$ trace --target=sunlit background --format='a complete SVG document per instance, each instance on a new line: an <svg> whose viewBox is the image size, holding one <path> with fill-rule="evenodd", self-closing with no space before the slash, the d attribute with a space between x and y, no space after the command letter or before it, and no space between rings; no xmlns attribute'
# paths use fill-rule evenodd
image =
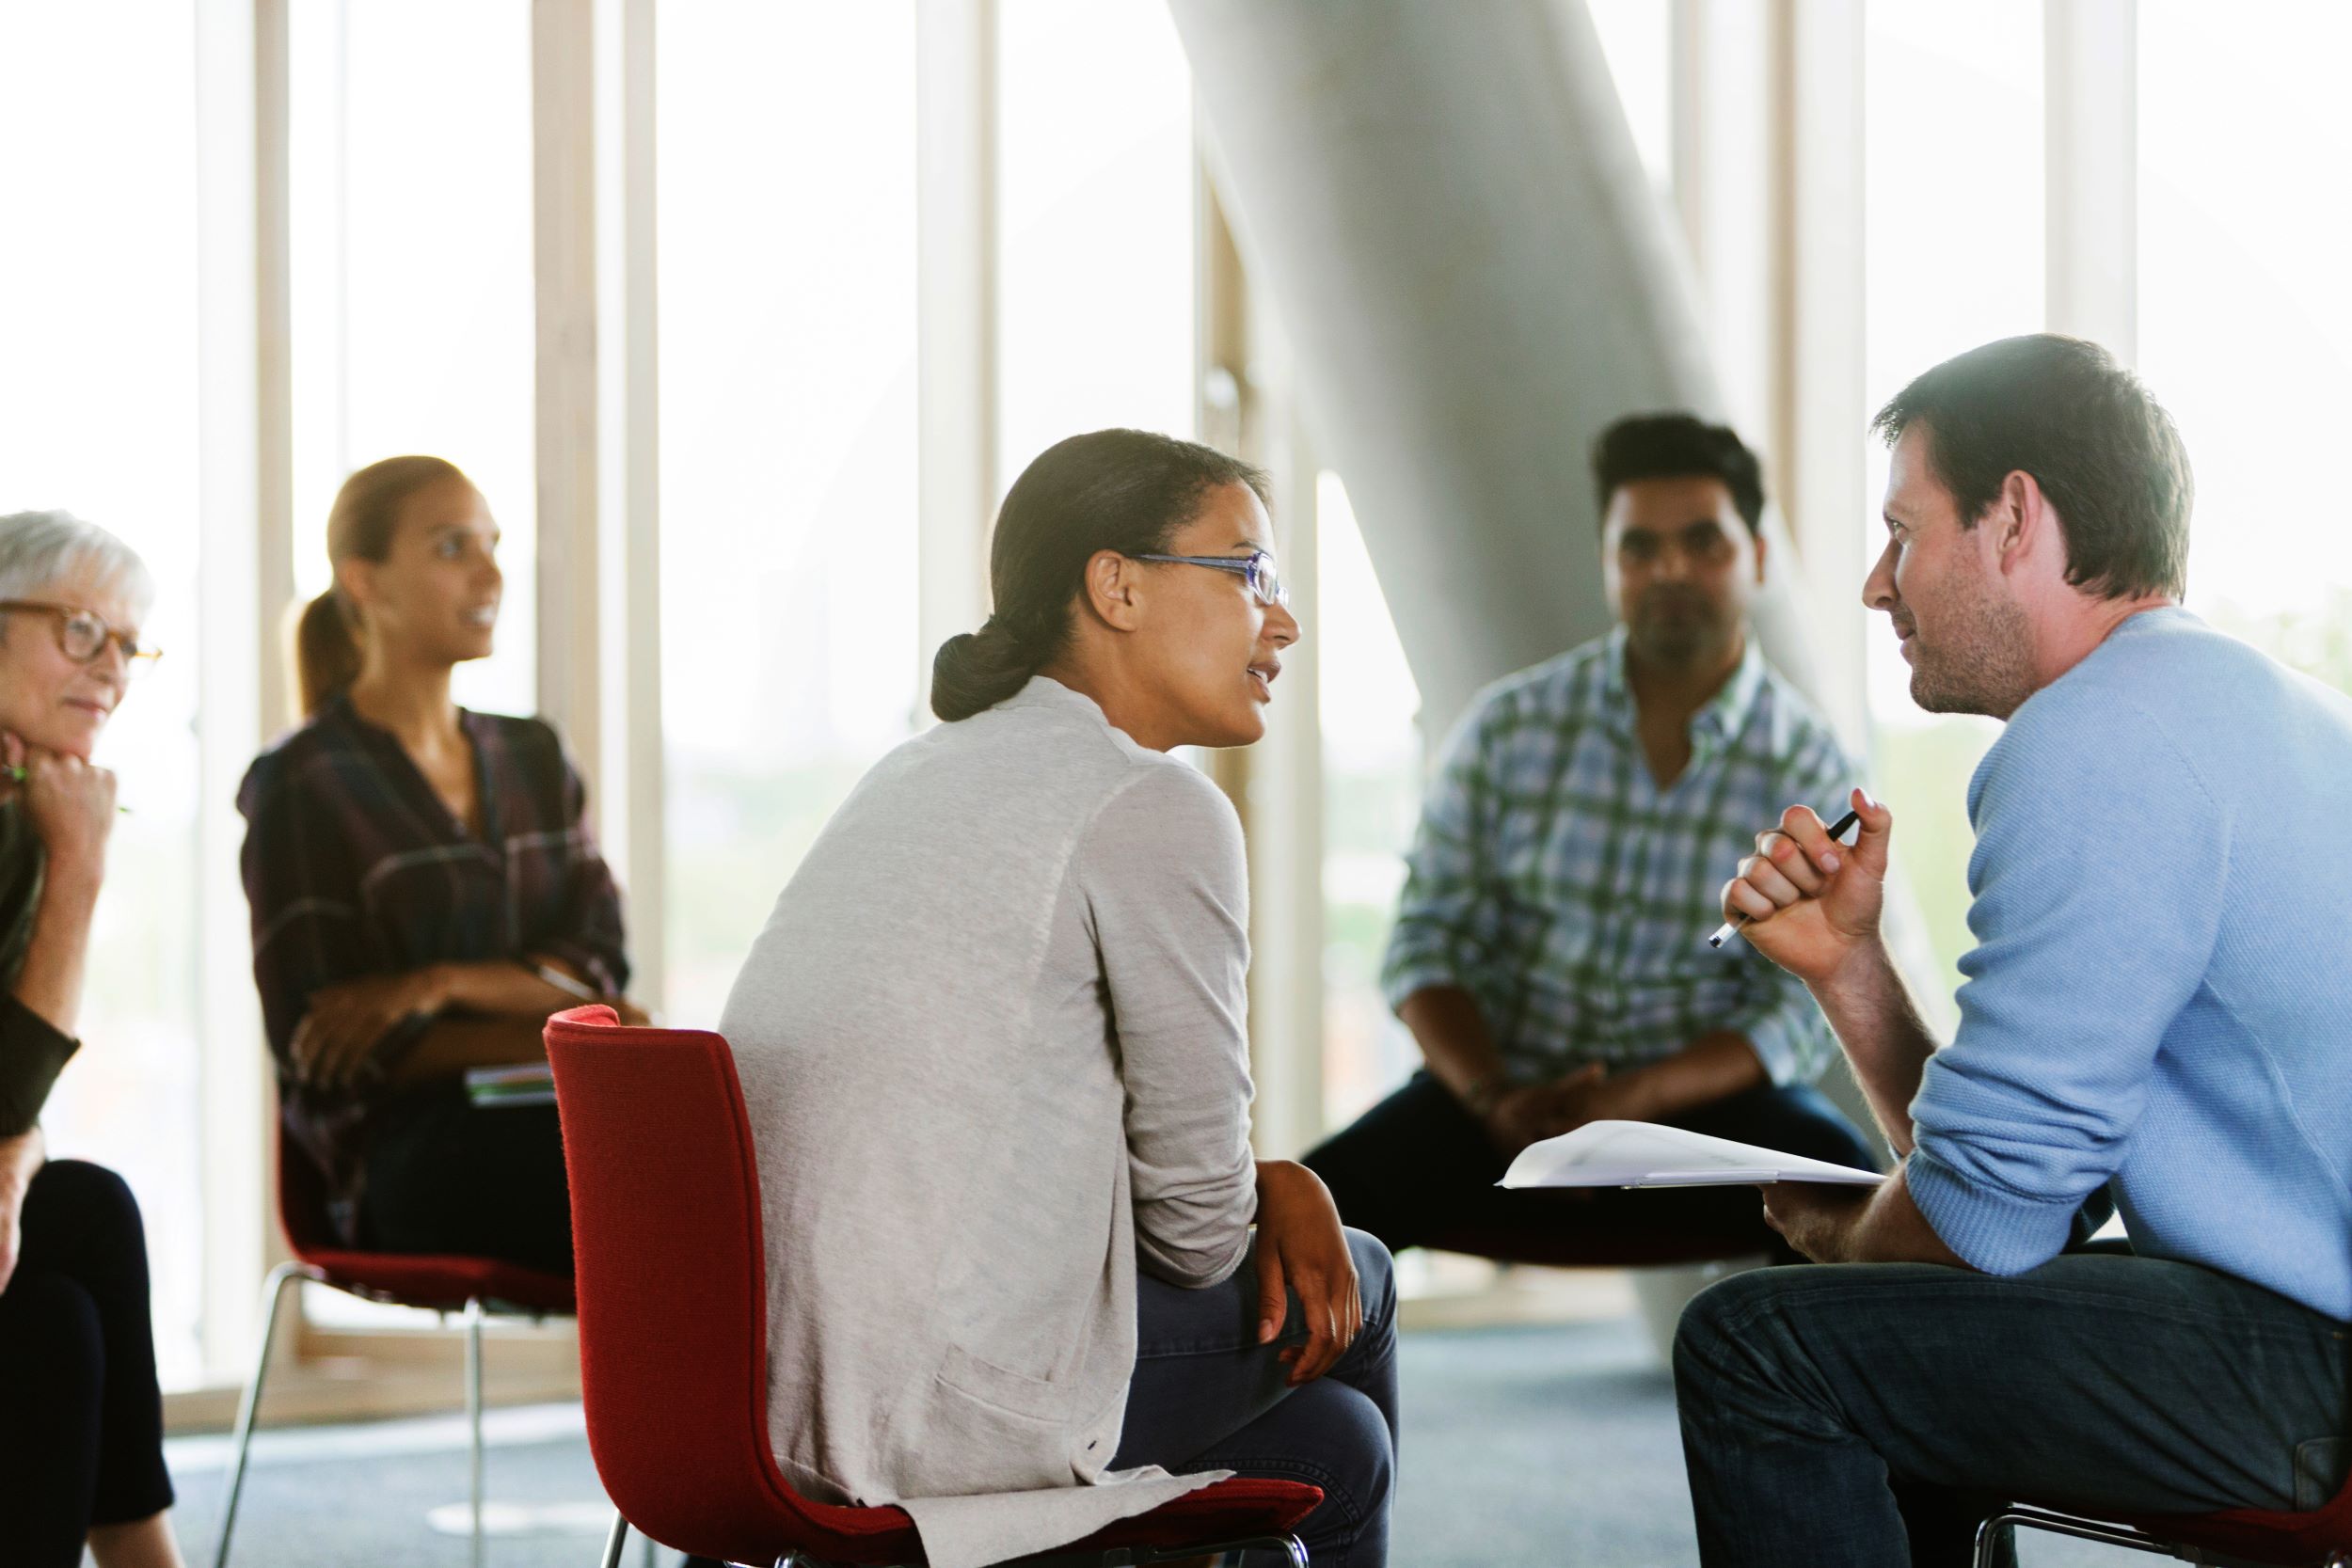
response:
<svg viewBox="0 0 2352 1568"><path fill-rule="evenodd" d="M918 636L916 19L912 0L850 6L661 6L657 91L661 634L658 650L662 723L627 744L658 749L664 784L661 920L633 941L660 946L672 1022L711 1022L742 951L807 844L860 771L920 723L930 651ZM205 1382L203 1259L208 1217L260 1197L206 1189L199 1080L209 1052L262 1046L202 1041L199 974L242 970L246 932L205 926L197 909L197 734L206 694L196 584L199 528L198 41L189 5L160 0L99 7L0 1L0 510L63 506L114 529L147 555L163 588L148 630L168 652L104 740L128 804L99 922L84 1051L49 1109L51 1146L123 1170L149 1213L166 1381ZM352 467L403 451L446 454L476 477L502 525L508 584L497 657L464 673L461 701L514 713L534 706L534 357L530 10L520 0L321 0L294 6L291 81L294 584L323 589L326 505ZM2352 423L2352 226L2340 192L2352 147L2336 72L2352 52L2352 8L2139 0L2137 364L2184 430L2200 483L2191 608L2324 679L2352 689L2352 535L2328 459ZM1114 423L1196 434L1202 182L1186 64L1164 8L1148 0L1003 0L995 47L995 488L1060 436ZM1940 356L2044 324L2043 8L2040 0L1869 0L1865 11L1864 401L1871 407ZM1415 1057L1375 984L1427 751L1414 686L1337 473L1322 472L1279 529L1315 531L1320 682L1323 1119L1339 1123L1398 1082ZM1960 786L1991 728L1914 710L1890 641L1873 636L1866 680L1874 769L1942 966L1959 955L1967 835ZM1594 5L1634 138L1664 204L1674 199L1673 8L1642 0ZM1874 518L1885 454L1855 429L1851 506ZM1824 585L1858 588L1864 561L1809 562Z"/></svg>

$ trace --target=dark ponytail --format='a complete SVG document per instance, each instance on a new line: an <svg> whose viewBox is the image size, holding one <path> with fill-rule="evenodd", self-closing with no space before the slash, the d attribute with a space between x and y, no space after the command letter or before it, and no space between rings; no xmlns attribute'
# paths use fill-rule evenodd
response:
<svg viewBox="0 0 2352 1568"><path fill-rule="evenodd" d="M1109 429L1066 438L1035 458L1010 488L1000 509L991 546L991 582L995 611L977 633L959 634L941 645L934 658L930 705L941 720L955 722L1008 700L1061 654L1071 636L1073 602L1083 588L1087 562L1104 549L1129 555L1164 551L1175 533L1194 518L1207 494L1229 484L1246 485L1265 502L1270 488L1263 471L1212 448L1145 431Z"/></svg>
<svg viewBox="0 0 2352 1568"><path fill-rule="evenodd" d="M469 483L457 466L437 456L408 455L381 460L351 473L339 491L327 519L326 539L330 565L352 558L382 562L389 556L405 502L427 486L449 480ZM294 627L294 646L296 684L304 716L313 716L358 676L363 657L358 616L339 586L332 586L304 607Z"/></svg>

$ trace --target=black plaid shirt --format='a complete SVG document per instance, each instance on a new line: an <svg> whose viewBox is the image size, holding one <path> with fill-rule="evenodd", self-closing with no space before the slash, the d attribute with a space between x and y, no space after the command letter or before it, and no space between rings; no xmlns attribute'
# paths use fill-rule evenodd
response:
<svg viewBox="0 0 2352 1568"><path fill-rule="evenodd" d="M269 1045L278 1065L284 1132L321 1166L337 1227L352 1237L371 1114L389 1096L389 1072L422 1035L430 1021L412 1019L385 1035L350 1087L329 1092L296 1083L290 1070L289 1046L316 990L363 976L405 972L437 963L472 963L546 955L569 961L599 990L617 994L628 979L618 892L584 822L584 786L545 721L460 711L459 721L473 744L483 831L477 836L454 816L390 734L362 720L342 697L254 761L237 799L248 825L241 863L251 913L255 971Z"/></svg>

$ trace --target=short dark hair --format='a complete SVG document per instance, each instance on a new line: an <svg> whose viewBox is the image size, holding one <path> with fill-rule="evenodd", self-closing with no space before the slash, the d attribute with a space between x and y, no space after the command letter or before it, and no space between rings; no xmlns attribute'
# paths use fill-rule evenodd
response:
<svg viewBox="0 0 2352 1568"><path fill-rule="evenodd" d="M951 637L934 655L931 706L941 720L957 722L1013 696L1070 642L1073 603L1083 589L1087 562L1100 550L1136 555L1167 550L1172 537L1199 515L1211 491L1241 484L1270 505L1270 483L1264 471L1211 447L1154 433L1117 428L1065 438L1035 458L1010 487L1001 505L990 549L993 611L979 631Z"/></svg>
<svg viewBox="0 0 2352 1568"><path fill-rule="evenodd" d="M2067 552L2067 582L2106 599L2184 592L2195 483L2187 455L2171 419L2135 374L2096 343L2053 333L1999 340L1947 360L1915 378L1879 411L1871 426L1892 446L1915 424L1927 430L1926 452L1933 473L1955 498L1963 527L1973 527L1993 504L2010 472L2029 473L2057 508Z"/></svg>
<svg viewBox="0 0 2352 1568"><path fill-rule="evenodd" d="M1707 423L1687 411L1645 413L1622 418L1606 428L1593 444L1591 461L1599 510L1605 518L1613 495L1623 484L1643 480L1702 477L1720 480L1730 492L1734 504L1752 534L1759 533L1764 497L1759 460L1729 427Z"/></svg>

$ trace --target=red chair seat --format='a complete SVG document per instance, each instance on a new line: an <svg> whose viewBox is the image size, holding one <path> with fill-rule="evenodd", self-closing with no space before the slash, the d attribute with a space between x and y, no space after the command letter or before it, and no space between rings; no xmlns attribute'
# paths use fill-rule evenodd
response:
<svg viewBox="0 0 2352 1568"><path fill-rule="evenodd" d="M2110 1520L2148 1538L2145 1543L2127 1543L2144 1549L2181 1557L2178 1546L2278 1568L2323 1568L2352 1560L2352 1475L2348 1475L2332 1498L2320 1509L2302 1513L2243 1509L2202 1513L2163 1513L2115 1517L2111 1511L2083 1509L2073 1505L2023 1500L2015 1508L2057 1514L2065 1520L2103 1524ZM1996 1513L1994 1518L2010 1517L2020 1528L2050 1528L2054 1526L2029 1517ZM1980 1539L1979 1562L1986 1561L1991 1544Z"/></svg>
<svg viewBox="0 0 2352 1568"><path fill-rule="evenodd" d="M304 1247L296 1250L298 1259L321 1271L330 1285L349 1292L398 1305L439 1310L459 1310L476 1297L494 1307L536 1314L572 1315L576 1306L573 1282L566 1277L493 1259L461 1256L393 1254Z"/></svg>

